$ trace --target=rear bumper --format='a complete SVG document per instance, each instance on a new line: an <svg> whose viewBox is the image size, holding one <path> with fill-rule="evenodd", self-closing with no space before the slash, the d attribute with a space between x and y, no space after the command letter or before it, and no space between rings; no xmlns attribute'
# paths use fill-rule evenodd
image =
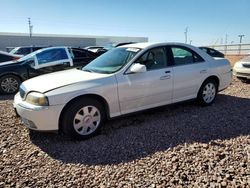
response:
<svg viewBox="0 0 250 188"><path fill-rule="evenodd" d="M218 90L221 91L225 89L231 84L232 78L232 71L228 71L230 72L225 73L220 76L220 84Z"/></svg>

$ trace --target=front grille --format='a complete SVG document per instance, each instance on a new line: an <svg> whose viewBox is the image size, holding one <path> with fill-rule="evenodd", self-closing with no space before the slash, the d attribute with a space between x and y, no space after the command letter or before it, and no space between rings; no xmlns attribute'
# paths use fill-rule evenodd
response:
<svg viewBox="0 0 250 188"><path fill-rule="evenodd" d="M242 63L243 67L248 68L250 68L250 64L243 64Z"/></svg>
<svg viewBox="0 0 250 188"><path fill-rule="evenodd" d="M248 73L244 73L236 72L236 76L243 76L250 77L250 74Z"/></svg>
<svg viewBox="0 0 250 188"><path fill-rule="evenodd" d="M25 97L25 92L20 86L19 92L22 99L26 98Z"/></svg>

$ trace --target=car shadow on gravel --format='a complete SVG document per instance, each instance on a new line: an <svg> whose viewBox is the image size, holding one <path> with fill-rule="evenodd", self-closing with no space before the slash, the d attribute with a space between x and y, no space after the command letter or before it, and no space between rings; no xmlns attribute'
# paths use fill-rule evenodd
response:
<svg viewBox="0 0 250 188"><path fill-rule="evenodd" d="M68 140L59 135L37 132L30 134L31 141L50 156L65 163L71 163L89 165L95 165L118 164L135 160L151 155L157 152L163 151L181 144L197 142L207 143L214 140L221 139L221 140L233 138L242 135L250 135L250 99L241 98L219 94L217 100L212 106L206 107L200 107L193 102L189 102L168 106L146 111L133 115L112 120L108 122L99 135L84 141L74 141Z"/></svg>
<svg viewBox="0 0 250 188"><path fill-rule="evenodd" d="M0 92L0 101L7 100L13 100L14 99L14 95L1 94Z"/></svg>

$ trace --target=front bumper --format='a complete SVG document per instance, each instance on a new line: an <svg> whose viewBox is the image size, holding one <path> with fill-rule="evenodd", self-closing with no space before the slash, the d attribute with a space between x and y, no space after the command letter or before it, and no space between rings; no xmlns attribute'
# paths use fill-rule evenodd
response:
<svg viewBox="0 0 250 188"><path fill-rule="evenodd" d="M59 129L59 120L60 114L63 108L63 105L49 106L44 107L40 106L36 106L28 103L22 100L19 93L18 92L15 96L13 105L17 114L19 115L24 125L30 129L42 131L54 131Z"/></svg>
<svg viewBox="0 0 250 188"><path fill-rule="evenodd" d="M234 68L233 71L233 75L237 77L242 78L250 79L250 68L246 68L242 67L243 68Z"/></svg>

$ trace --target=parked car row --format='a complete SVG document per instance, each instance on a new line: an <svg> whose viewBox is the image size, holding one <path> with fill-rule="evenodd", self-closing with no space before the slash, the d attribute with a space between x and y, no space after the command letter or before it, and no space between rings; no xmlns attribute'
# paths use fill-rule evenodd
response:
<svg viewBox="0 0 250 188"><path fill-rule="evenodd" d="M107 119L151 108L192 99L196 99L201 105L209 105L214 102L218 91L220 91L228 87L231 81L231 67L228 60L221 58L215 59L200 49L190 45L178 43L137 43L118 47L111 50L98 57L81 69L72 69L44 75L33 78L26 81L21 84L19 92L15 95L14 104L17 113L28 128L33 130L48 131L52 131L57 130L75 139L84 139L95 135ZM74 49L64 47L60 48L57 47L39 51L19 60L17 64L25 64L37 71L41 68L46 68L46 63L53 65L64 66L65 63L74 66L75 56ZM23 73L26 77L29 73L30 67ZM50 53L51 49L57 51L59 55L56 56L57 53ZM14 62L10 66L16 66Z"/></svg>
<svg viewBox="0 0 250 188"><path fill-rule="evenodd" d="M46 48L38 50L17 60L14 60L6 62L0 63L0 92L8 94L16 93L18 90L20 85L23 81L36 76L43 74L51 73L57 71L61 70L65 70L74 67L81 67L87 64L98 56L95 53L82 49L66 47L49 47L51 48Z"/></svg>

